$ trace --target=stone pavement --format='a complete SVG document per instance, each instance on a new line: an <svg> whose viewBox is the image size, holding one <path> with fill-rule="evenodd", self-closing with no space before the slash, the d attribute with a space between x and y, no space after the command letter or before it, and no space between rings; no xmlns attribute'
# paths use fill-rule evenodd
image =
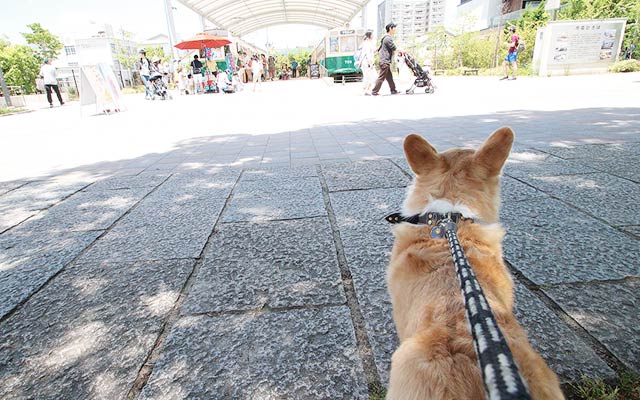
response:
<svg viewBox="0 0 640 400"><path fill-rule="evenodd" d="M358 97L354 87L326 86L319 81L265 84L264 93L241 93L236 97L192 97L154 104L131 99L130 111L114 118L84 117L73 126L51 126L50 121L79 115L73 106L0 118L0 143L13 167L0 182L0 398L138 398L143 399L208 398L367 398L388 381L390 357L397 344L384 277L393 238L382 216L398 209L412 174L401 155L401 139L409 132L423 133L440 151L453 146L476 146L498 126L513 125L517 138L502 181L502 221L507 230L503 253L516 281L516 312L533 344L566 383L588 377L611 378L627 368L640 373L640 255L640 124L636 75L519 80L510 88L527 89L528 95L515 99L517 91L494 92L495 80L471 77L440 81L441 97L388 96L372 99ZM221 98L229 104L216 104L216 115L232 115L233 124L223 121L199 136L181 137L173 120L145 121L154 128L138 142L126 126L153 108L184 116L184 107L204 112ZM301 97L312 88L323 98L304 102L294 120L284 121L265 99L274 90ZM88 153L96 161L86 164L86 154L56 153L47 161L39 154L60 145L53 140L41 146L45 130L65 144L66 137L94 136L77 143L76 153ZM237 109L244 103L262 117L260 125ZM367 111L351 110L352 120L344 111L351 101L366 105ZM112 153L96 156L102 144L117 143ZM31 140L33 151L23 152L24 162L13 154ZM89 130L102 129L114 135L110 142ZM115 152L129 139L128 155ZM597 79L608 83L597 88L585 85ZM279 104L294 107L295 100L282 99ZM19 125L27 139L15 134ZM458 87L458 96L445 92Z"/></svg>

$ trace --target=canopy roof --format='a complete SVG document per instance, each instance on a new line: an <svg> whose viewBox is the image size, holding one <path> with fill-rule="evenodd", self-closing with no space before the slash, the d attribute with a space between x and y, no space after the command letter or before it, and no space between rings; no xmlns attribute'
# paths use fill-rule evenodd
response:
<svg viewBox="0 0 640 400"><path fill-rule="evenodd" d="M177 0L181 3L214 24L219 28L228 30L239 36L243 36L259 29L282 24L303 24L314 25L331 29L348 23L370 0Z"/></svg>

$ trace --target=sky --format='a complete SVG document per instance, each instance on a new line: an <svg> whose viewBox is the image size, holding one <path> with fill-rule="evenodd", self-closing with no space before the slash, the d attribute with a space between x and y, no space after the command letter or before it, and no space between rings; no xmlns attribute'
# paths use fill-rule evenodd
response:
<svg viewBox="0 0 640 400"><path fill-rule="evenodd" d="M166 34L167 28L163 0L0 0L0 37L7 37L12 43L26 44L20 32L30 32L26 25L37 21L46 29L63 39L88 37L97 32L99 27L107 23L111 24L115 33L122 29L134 33L134 40L143 40L161 33ZM259 30L242 38L261 48L266 48L267 42L277 49L314 46L324 37L325 29L306 25L281 25ZM173 0L175 30L179 39L185 39L201 31L202 27L200 17L177 1ZM380 0L371 0L367 10L369 28L375 28L375 11Z"/></svg>

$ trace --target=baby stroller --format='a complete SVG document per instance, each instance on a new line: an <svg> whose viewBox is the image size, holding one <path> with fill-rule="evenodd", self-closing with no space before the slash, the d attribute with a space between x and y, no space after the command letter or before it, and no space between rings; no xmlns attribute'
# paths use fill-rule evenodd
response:
<svg viewBox="0 0 640 400"><path fill-rule="evenodd" d="M409 67L416 78L414 82L410 88L406 90L406 94L413 94L416 87L425 87L425 93L434 93L435 87L432 82L429 72L422 69L411 55L405 52L403 54L406 65Z"/></svg>
<svg viewBox="0 0 640 400"><path fill-rule="evenodd" d="M157 95L161 100L172 99L172 97L168 89L168 86L165 80L165 75L155 71L149 79L149 83L152 94L150 99L155 100Z"/></svg>

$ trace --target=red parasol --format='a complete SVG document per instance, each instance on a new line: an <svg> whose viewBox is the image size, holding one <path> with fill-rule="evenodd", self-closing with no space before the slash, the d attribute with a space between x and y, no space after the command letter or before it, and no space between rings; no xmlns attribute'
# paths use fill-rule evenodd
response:
<svg viewBox="0 0 640 400"><path fill-rule="evenodd" d="M193 37L177 44L175 47L182 50L193 50L207 48L217 48L232 43L228 39L203 33L199 33Z"/></svg>

